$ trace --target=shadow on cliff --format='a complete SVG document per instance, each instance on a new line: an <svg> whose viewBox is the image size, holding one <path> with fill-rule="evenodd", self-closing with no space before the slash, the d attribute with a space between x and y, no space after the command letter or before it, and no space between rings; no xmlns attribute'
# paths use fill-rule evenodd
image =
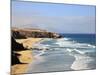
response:
<svg viewBox="0 0 100 75"><path fill-rule="evenodd" d="M26 64L21 62L20 61L18 57L22 55L17 53L16 52L16 51L27 50L27 48L25 48L24 49L23 44L21 44L17 43L13 37L11 37L11 65L20 64Z"/></svg>

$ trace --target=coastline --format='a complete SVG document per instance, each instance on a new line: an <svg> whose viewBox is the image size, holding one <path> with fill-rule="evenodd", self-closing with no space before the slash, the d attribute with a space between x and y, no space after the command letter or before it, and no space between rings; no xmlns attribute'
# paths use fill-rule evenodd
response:
<svg viewBox="0 0 100 75"><path fill-rule="evenodd" d="M33 44L40 42L42 39L43 38L29 38L25 39L16 39L16 42L21 43L22 43L24 47L29 49L33 48Z"/></svg>
<svg viewBox="0 0 100 75"><path fill-rule="evenodd" d="M25 39L17 39L15 40L19 43L22 43L24 47L27 47L29 49L27 50L23 50L15 52L22 55L17 58L23 63L25 64L17 64L12 66L11 69L11 73L12 75L17 74L21 74L26 72L29 65L29 63L31 63L34 59L33 55L32 57L32 52L31 48L33 48L33 44L38 43L43 39L41 38L29 38Z"/></svg>

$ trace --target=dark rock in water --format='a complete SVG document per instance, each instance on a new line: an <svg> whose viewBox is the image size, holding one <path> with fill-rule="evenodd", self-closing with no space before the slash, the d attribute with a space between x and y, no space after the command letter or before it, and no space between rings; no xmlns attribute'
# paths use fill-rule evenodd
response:
<svg viewBox="0 0 100 75"><path fill-rule="evenodd" d="M17 51L24 50L27 49L23 47L23 44L21 44L17 43L13 37L11 39L11 47L12 51Z"/></svg>
<svg viewBox="0 0 100 75"><path fill-rule="evenodd" d="M49 50L49 48L31 48L34 50Z"/></svg>
<svg viewBox="0 0 100 75"><path fill-rule="evenodd" d="M31 48L34 50L41 50L38 48Z"/></svg>

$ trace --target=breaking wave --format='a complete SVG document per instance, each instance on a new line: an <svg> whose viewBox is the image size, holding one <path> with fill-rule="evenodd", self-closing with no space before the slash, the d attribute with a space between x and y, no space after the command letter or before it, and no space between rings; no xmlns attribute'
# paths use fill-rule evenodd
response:
<svg viewBox="0 0 100 75"><path fill-rule="evenodd" d="M41 72L52 71L67 70L78 70L91 69L95 69L96 65L95 67L96 62L95 55L96 57L95 53L96 55L95 45L92 45L88 43L80 43L74 40L72 40L69 38L54 39L50 39L46 38L45 40L38 44L36 44L33 46L37 48L40 50L35 49L37 50L34 49L33 51L33 55L37 58L39 58L35 61L37 62L40 64L37 64L36 62L35 66L35 70L33 67L31 70L28 71L31 72L29 71L37 72ZM41 63L41 62L39 63L39 61L41 61L42 60L46 60L44 61ZM38 59L41 58L43 59ZM47 65L46 67L44 66Z"/></svg>

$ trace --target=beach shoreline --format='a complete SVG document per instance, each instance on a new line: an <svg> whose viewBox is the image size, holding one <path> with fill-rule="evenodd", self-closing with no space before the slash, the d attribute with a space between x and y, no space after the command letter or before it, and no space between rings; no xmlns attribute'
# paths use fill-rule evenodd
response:
<svg viewBox="0 0 100 75"><path fill-rule="evenodd" d="M17 64L12 66L11 69L11 73L12 75L25 73L26 72L29 65L29 63L31 63L34 59L33 55L32 57L32 52L33 44L39 43L42 39L43 38L29 38L25 39L16 39L17 42L23 44L24 47L29 49L25 50L17 51L16 53L20 54L22 55L17 58L24 64Z"/></svg>

